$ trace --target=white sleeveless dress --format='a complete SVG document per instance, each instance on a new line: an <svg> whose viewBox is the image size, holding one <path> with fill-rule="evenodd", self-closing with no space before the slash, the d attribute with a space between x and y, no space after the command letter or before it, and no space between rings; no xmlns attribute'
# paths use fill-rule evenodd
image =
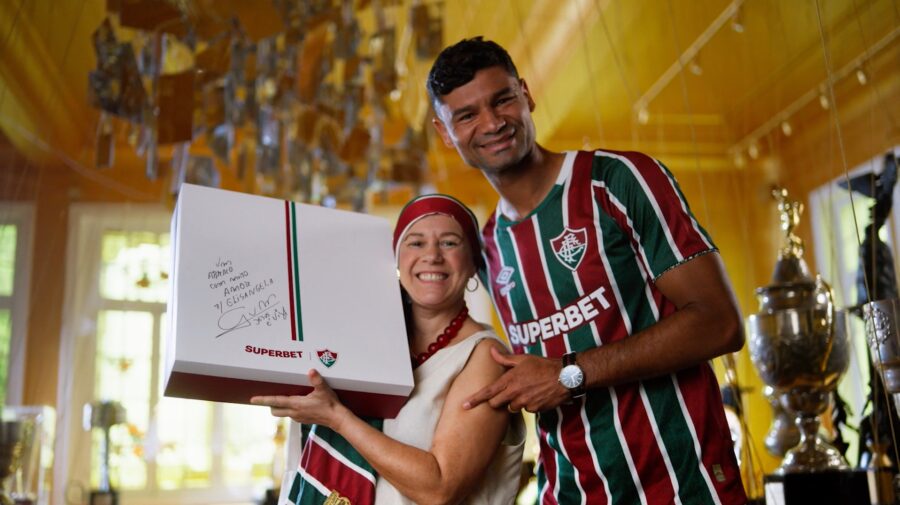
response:
<svg viewBox="0 0 900 505"><path fill-rule="evenodd" d="M478 332L455 344L440 350L414 371L415 386L409 399L396 418L384 420L383 432L395 440L428 451L431 447L433 436L451 384L464 367L477 344L485 339L491 338L503 343L492 330L486 329ZM525 438L525 428L521 415L511 415L509 427L500 447L484 473L484 478L463 503L474 505L502 505L514 503L519 482ZM411 505L415 503L403 496L386 480L377 478L375 505Z"/></svg>

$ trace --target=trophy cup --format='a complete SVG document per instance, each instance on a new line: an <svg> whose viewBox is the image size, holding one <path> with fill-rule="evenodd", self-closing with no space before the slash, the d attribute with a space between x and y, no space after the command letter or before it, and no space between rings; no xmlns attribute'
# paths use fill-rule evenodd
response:
<svg viewBox="0 0 900 505"><path fill-rule="evenodd" d="M779 252L772 284L756 289L761 311L748 318L750 356L764 382L773 388L773 394L788 414L793 416L800 433L800 443L787 451L782 463L774 472L779 475L830 470L844 470L848 468L841 453L818 437L819 416L827 409L839 378L848 366L847 312L834 309L831 288L820 278L813 279L803 258L803 243L793 232L802 211L802 204L789 200L786 189L775 189L773 194L778 202L778 209L781 215L781 227L785 234L785 244Z"/></svg>
<svg viewBox="0 0 900 505"><path fill-rule="evenodd" d="M872 362L882 377L886 393L891 395L895 408L900 413L900 332L898 326L900 322L900 299L889 299L865 303L862 307L866 331L866 339L870 350Z"/></svg>
<svg viewBox="0 0 900 505"><path fill-rule="evenodd" d="M773 411L773 419L769 430L767 433L764 443L769 453L778 457L782 457L786 454L787 450L797 445L800 440L800 433L794 421L794 419L781 405L779 395L776 395L774 387L769 386L765 386L763 390L763 394L768 401Z"/></svg>
<svg viewBox="0 0 900 505"><path fill-rule="evenodd" d="M18 420L4 420L0 422L0 483L2 483L2 489L0 489L0 505L14 505L15 501L12 496L10 489L11 485L11 480L18 470L21 464L23 442L26 427L24 423Z"/></svg>
<svg viewBox="0 0 900 505"><path fill-rule="evenodd" d="M0 408L0 505L46 505L49 501L49 479L52 469L53 426L55 415L53 408L42 406L12 406L6 405Z"/></svg>
<svg viewBox="0 0 900 505"><path fill-rule="evenodd" d="M100 401L85 405L83 422L85 430L96 428L102 429L102 437L100 447L100 472L98 489L92 490L90 495L89 505L118 505L118 492L113 489L110 482L110 438L109 433L111 427L126 422L125 408L118 402L114 401Z"/></svg>

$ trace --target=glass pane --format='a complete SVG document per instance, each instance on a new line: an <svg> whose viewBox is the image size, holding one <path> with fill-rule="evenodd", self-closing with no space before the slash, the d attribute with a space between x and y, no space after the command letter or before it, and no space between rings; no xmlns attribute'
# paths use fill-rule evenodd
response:
<svg viewBox="0 0 900 505"><path fill-rule="evenodd" d="M160 489L196 488L210 486L212 482L212 458L213 404L208 402L162 397L155 410L159 433L159 453L157 457L157 484ZM165 357L166 353L165 336L168 329L167 312L161 316L160 343L159 380L158 389L162 395L165 385Z"/></svg>
<svg viewBox="0 0 900 505"><path fill-rule="evenodd" d="M11 318L10 311L6 309L0 309L0 405L5 405L8 368L9 360L9 353L11 330Z"/></svg>
<svg viewBox="0 0 900 505"><path fill-rule="evenodd" d="M157 468L157 484L160 489L196 488L209 487L212 481L212 468L211 435L213 431L212 403L193 400L170 398L162 398L157 406L156 412L159 435L159 451L156 458Z"/></svg>
<svg viewBox="0 0 900 505"><path fill-rule="evenodd" d="M17 236L17 230L16 225L0 225L0 296L12 296L15 267L15 259Z"/></svg>
<svg viewBox="0 0 900 505"><path fill-rule="evenodd" d="M270 409L247 405L224 404L223 409L225 432L225 448L223 460L224 480L230 484L240 485L249 484L269 486L273 484L273 466L275 459L280 457L282 444L276 451L276 437L283 438L284 432L276 434L278 419L270 415ZM280 482L280 474L275 482Z"/></svg>
<svg viewBox="0 0 900 505"><path fill-rule="evenodd" d="M854 272L854 280L859 268L860 263L859 254L860 240L864 239L865 229L869 221L868 213L864 210L871 199L857 196L854 201L857 226L854 226L854 217L853 208L849 202L840 210L839 232L842 236L839 247L842 247L843 264L839 269L845 272ZM857 294L857 287L855 281L849 290L850 296L844 302L850 305L856 304ZM857 238L857 229L859 233L859 238Z"/></svg>
<svg viewBox="0 0 900 505"><path fill-rule="evenodd" d="M111 444L110 464L116 470L112 477L114 485L122 489L143 489L147 482L147 468L143 453L149 425L149 403L154 326L152 314L147 312L101 311L98 315L98 328L96 368L95 397L100 400L117 401L124 407L127 421L123 426L117 426L110 430ZM92 476L99 476L99 469L95 466Z"/></svg>
<svg viewBox="0 0 900 505"><path fill-rule="evenodd" d="M102 245L102 262L100 284L101 296L107 299L118 300L131 300L149 302L165 302L168 294L168 284L170 256L169 233L114 231L108 231L103 234Z"/></svg>

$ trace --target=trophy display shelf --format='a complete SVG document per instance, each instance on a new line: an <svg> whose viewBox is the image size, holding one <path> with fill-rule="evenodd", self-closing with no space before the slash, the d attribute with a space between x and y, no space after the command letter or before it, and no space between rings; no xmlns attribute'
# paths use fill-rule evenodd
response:
<svg viewBox="0 0 900 505"><path fill-rule="evenodd" d="M759 312L748 317L749 347L751 358L763 382L772 388L774 398L793 420L800 434L799 443L786 451L783 461L775 471L777 475L849 470L842 454L818 436L819 416L827 410L839 379L849 366L848 313L835 307L830 286L817 275L814 279L803 257L803 242L793 232L804 206L789 199L786 189L776 189L773 194L778 203L785 243L779 251L771 283L755 290L760 305Z"/></svg>

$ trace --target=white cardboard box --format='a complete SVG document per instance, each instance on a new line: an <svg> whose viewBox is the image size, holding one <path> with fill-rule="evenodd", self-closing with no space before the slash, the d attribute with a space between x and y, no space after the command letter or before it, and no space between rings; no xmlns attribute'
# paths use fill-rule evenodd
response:
<svg viewBox="0 0 900 505"><path fill-rule="evenodd" d="M250 396L304 394L310 391L307 371L316 368L350 409L364 416L394 417L410 394L413 381L399 286L391 244L391 226L386 220L367 215L193 185L183 184L172 220L173 274L169 306L170 326L166 341L166 396L248 404Z"/></svg>

